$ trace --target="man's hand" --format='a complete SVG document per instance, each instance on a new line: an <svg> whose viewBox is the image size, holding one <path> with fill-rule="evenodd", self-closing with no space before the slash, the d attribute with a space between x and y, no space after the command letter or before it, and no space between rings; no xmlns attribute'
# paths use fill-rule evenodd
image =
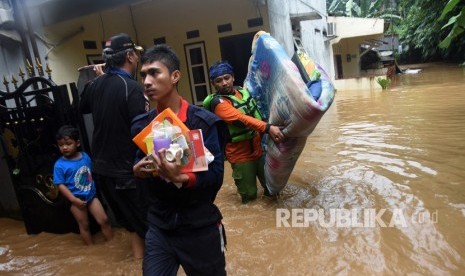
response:
<svg viewBox="0 0 465 276"><path fill-rule="evenodd" d="M278 143L283 142L285 137L283 133L281 131L280 127L272 125L271 124L269 131L269 135L272 140L276 143Z"/></svg>
<svg viewBox="0 0 465 276"><path fill-rule="evenodd" d="M106 73L104 71L105 63L102 64L96 64L93 69L95 72L97 76L100 76Z"/></svg>
<svg viewBox="0 0 465 276"><path fill-rule="evenodd" d="M150 154L150 155L145 157L138 162L138 163L133 166L133 171L135 176L139 178L147 178L153 176L157 176L159 172L159 165L160 161L158 157L159 156L154 156Z"/></svg>
<svg viewBox="0 0 465 276"><path fill-rule="evenodd" d="M163 148L159 151L157 156L149 155L140 160L138 163L133 166L133 171L135 176L139 178L160 177L167 182L178 183L183 183L188 181L189 179L188 175L181 173L181 151L177 152L175 159L175 161L171 162L166 159L165 156L166 149Z"/></svg>
<svg viewBox="0 0 465 276"><path fill-rule="evenodd" d="M181 155L182 155L181 151L178 151L173 162L168 161L165 157L166 149L162 148L159 152L158 158L161 162L159 168L159 172L161 177L165 179L167 182L180 183L187 182L189 177L181 172Z"/></svg>
<svg viewBox="0 0 465 276"><path fill-rule="evenodd" d="M78 71L82 71L84 70L91 69L95 72L96 76L99 76L105 74L104 70L105 64L106 63L101 63L103 64L96 64L83 66L79 68L78 67Z"/></svg>

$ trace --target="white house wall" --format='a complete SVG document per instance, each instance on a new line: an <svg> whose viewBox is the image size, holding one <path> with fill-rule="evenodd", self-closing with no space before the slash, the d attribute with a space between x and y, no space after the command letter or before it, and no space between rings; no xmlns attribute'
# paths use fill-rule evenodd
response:
<svg viewBox="0 0 465 276"><path fill-rule="evenodd" d="M268 12L270 23L270 31L273 36L283 45L289 55L292 55L294 51L293 48L291 23L290 19L289 8L289 0L267 0Z"/></svg>
<svg viewBox="0 0 465 276"><path fill-rule="evenodd" d="M335 55L340 54L342 58L343 76L344 79L353 78L357 78L361 76L360 67L360 44L365 40L382 37L384 32L384 20L375 18L334 17L328 17L328 22L331 22L335 24L335 38L330 41L331 46L329 50L332 62L329 65L333 79L335 79ZM357 84L351 88L349 82L336 80L336 85L343 89L350 89L369 88L374 86L372 85L364 85L359 79L353 82Z"/></svg>
<svg viewBox="0 0 465 276"><path fill-rule="evenodd" d="M19 71L19 66L22 65L23 58L23 54L21 50L21 43L17 41L4 37L0 37L0 64L1 62L0 70L1 82L3 83L4 80L3 77L6 77L8 81L12 81L11 80L12 75L15 75L17 80L18 79L17 75ZM6 90L2 83L2 90ZM23 66L23 72L25 71Z"/></svg>
<svg viewBox="0 0 465 276"><path fill-rule="evenodd" d="M314 17L320 17L320 19L313 19L300 21L301 43L309 55L313 59L324 68L327 73L332 76L330 64L331 62L330 45L325 35L327 26L326 1L316 0L276 0L274 1L268 1L269 12L270 16L270 28L272 33L281 44L285 45L287 52L291 57L294 52L294 46L292 41L291 18L289 15L306 14L314 14Z"/></svg>
<svg viewBox="0 0 465 276"><path fill-rule="evenodd" d="M42 35L53 43L58 41L82 27L84 31L62 43L51 51L48 56L48 61L54 71L53 78L58 83L65 83L76 82L78 75L76 69L88 63L86 56L91 55L97 56L101 54L101 42L113 35L120 32L126 32L139 44L145 47L153 46L153 39L164 37L167 43L176 50L181 59L181 70L183 77L180 83L181 94L187 99L191 99L189 80L185 62L184 44L204 41L209 65L221 58L219 38L262 30L271 32L285 47L291 56L293 49L290 14L316 12L323 17L318 20L302 21L302 43L312 57L328 71L330 62L329 45L325 40L323 32L326 28L326 6L325 1L308 0L269 0L265 2L260 0L237 0L233 1L201 0L194 1L180 0L160 0L139 3L129 6L123 6L60 23L46 28ZM249 28L246 20L258 17L263 18L263 26ZM232 25L232 30L218 34L217 26L229 23ZM84 40L97 42L97 49L84 49L83 44ZM200 36L192 39L187 39L186 32L198 29Z"/></svg>
<svg viewBox="0 0 465 276"><path fill-rule="evenodd" d="M356 37L360 36L377 35L384 33L384 20L375 18L366 18L344 17L328 17L328 22L332 22L336 24L336 32L337 38L332 41L333 44L337 44L340 39Z"/></svg>
<svg viewBox="0 0 465 276"><path fill-rule="evenodd" d="M332 77L334 74L331 67L332 60L331 58L330 45L326 37L323 32L326 28L326 21L322 19L320 20L314 20L306 21L301 23L302 41L303 45L310 57L324 69L328 76Z"/></svg>
<svg viewBox="0 0 465 276"><path fill-rule="evenodd" d="M100 55L102 50L100 42L119 32L126 32L139 44L146 48L152 46L155 38L165 37L166 43L173 47L181 59L181 70L183 77L179 85L181 93L186 99L191 100L190 88L184 50L184 44L204 41L209 65L221 58L219 38L238 34L254 32L261 30L269 31L268 17L266 7L259 1L242 0L228 1L204 0L191 1L181 0L160 0L137 4L130 6L125 6L79 18L48 27L43 35L54 41L81 26L84 27L84 32L69 40L50 52L49 61L52 68L55 82L60 83L76 82L78 76L76 68L87 64L86 55ZM263 25L249 28L246 20L258 17L263 17ZM91 50L83 49L83 40L97 41L97 49ZM218 33L216 26L231 23L232 31ZM186 32L198 29L200 36L192 39L187 39Z"/></svg>

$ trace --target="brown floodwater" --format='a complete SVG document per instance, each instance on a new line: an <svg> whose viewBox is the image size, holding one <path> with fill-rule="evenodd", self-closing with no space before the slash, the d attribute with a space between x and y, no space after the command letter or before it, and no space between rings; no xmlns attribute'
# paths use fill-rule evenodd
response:
<svg viewBox="0 0 465 276"><path fill-rule="evenodd" d="M218 196L217 203L223 213L228 241L226 255L228 275L407 275L464 275L465 268L465 71L453 64L421 64L414 67L424 69L418 74L399 75L387 91L338 91L335 102L310 137L280 198L276 200L261 198L247 205L241 205L227 164L225 183ZM130 253L129 234L116 228L115 239L105 243L100 232L96 236L96 246L84 246L77 234L56 235L47 233L31 236L27 235L22 222L0 217L0 275L141 275L141 262L132 258Z"/></svg>

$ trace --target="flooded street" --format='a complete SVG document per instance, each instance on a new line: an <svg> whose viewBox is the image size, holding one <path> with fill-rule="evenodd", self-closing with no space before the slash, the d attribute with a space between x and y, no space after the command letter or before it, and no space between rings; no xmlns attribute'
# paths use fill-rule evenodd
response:
<svg viewBox="0 0 465 276"><path fill-rule="evenodd" d="M309 138L286 187L278 200L263 198L243 206L232 181L230 165L226 164L225 182L217 198L217 203L223 214L228 242L226 256L228 275L416 275L463 275L465 271L465 99L465 70L451 64L423 64L415 67L424 69L418 74L399 75L387 91L338 91L335 102ZM45 233L28 237L22 222L0 217L0 275L141 275L141 262L132 258L130 253L129 234L116 228L115 239L105 244L101 233L97 234L95 246L85 247L77 234L58 235Z"/></svg>

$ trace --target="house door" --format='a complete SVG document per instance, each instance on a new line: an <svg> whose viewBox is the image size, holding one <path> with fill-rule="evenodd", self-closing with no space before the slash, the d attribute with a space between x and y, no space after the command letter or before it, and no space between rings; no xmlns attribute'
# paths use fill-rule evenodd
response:
<svg viewBox="0 0 465 276"><path fill-rule="evenodd" d="M251 47L253 39L255 32L251 32L253 33L248 33L231 36L220 38L220 47L222 59L227 61L233 66L234 70L235 80L234 85L238 86L242 86L247 74L248 70L248 65L249 59L251 55Z"/></svg>
<svg viewBox="0 0 465 276"><path fill-rule="evenodd" d="M336 70L335 75L336 75L336 79L342 79L343 77L342 57L342 56L338 54L339 55L335 55L335 66Z"/></svg>

